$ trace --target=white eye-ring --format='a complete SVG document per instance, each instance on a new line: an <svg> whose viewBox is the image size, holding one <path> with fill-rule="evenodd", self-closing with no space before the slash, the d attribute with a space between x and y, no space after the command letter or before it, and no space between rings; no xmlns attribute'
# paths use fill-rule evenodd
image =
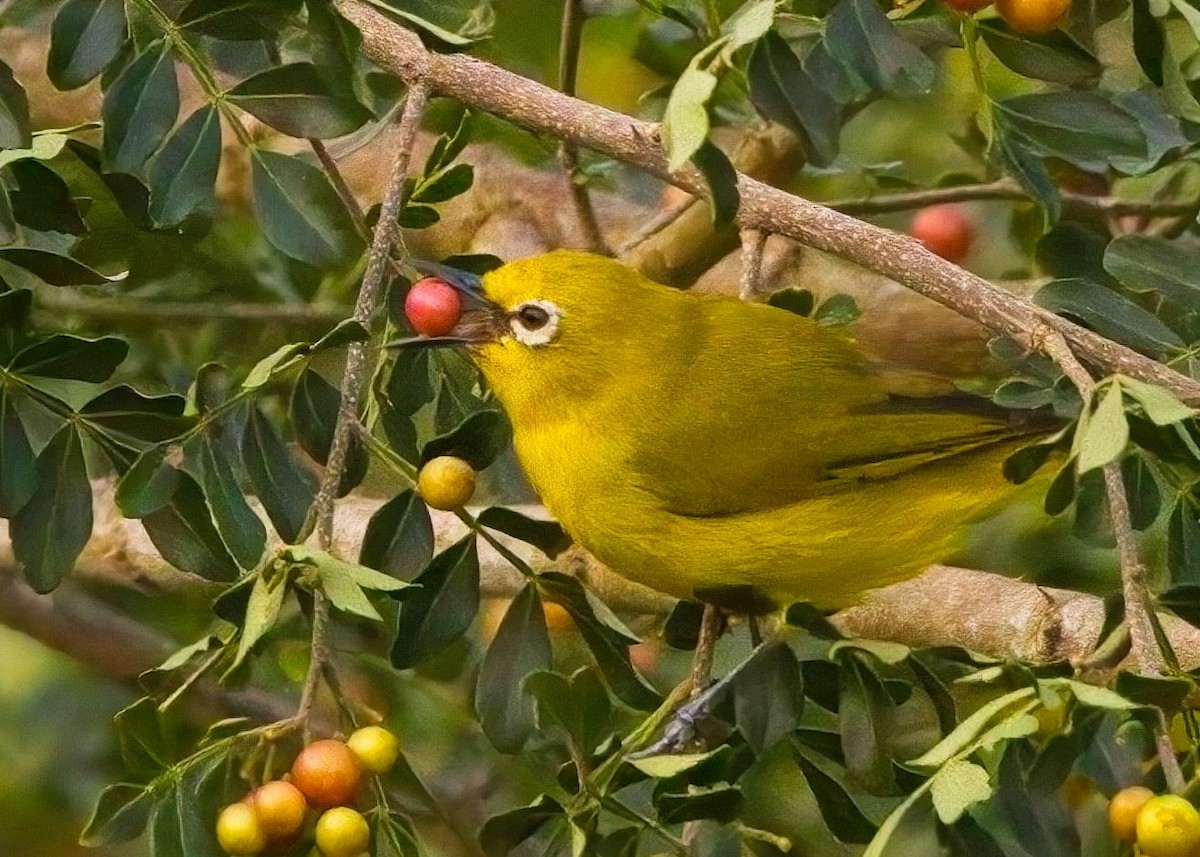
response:
<svg viewBox="0 0 1200 857"><path fill-rule="evenodd" d="M532 300L520 304L510 315L510 326L516 339L523 344L532 347L542 346L551 343L558 337L560 321L563 315L562 311L552 302L544 300Z"/></svg>

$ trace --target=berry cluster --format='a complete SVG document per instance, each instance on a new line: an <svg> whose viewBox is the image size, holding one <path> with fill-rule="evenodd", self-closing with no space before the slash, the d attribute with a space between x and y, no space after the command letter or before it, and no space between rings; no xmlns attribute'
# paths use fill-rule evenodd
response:
<svg viewBox="0 0 1200 857"><path fill-rule="evenodd" d="M361 857L369 850L371 834L366 818L352 806L356 800L365 772L380 774L390 769L399 756L399 741L393 734L378 725L357 729L344 743L334 739L318 740L306 746L297 756L288 775L281 779L268 782L253 791L242 800L225 807L218 816L216 830L218 842L232 857L250 857L261 854L279 855L291 853L310 834L322 857ZM321 811L311 828L307 823L313 814L310 810Z"/></svg>
<svg viewBox="0 0 1200 857"><path fill-rule="evenodd" d="M1123 842L1136 844L1138 853L1146 857L1200 857L1200 812L1186 799L1177 795L1158 795L1141 785L1123 789L1115 794L1110 801L1108 813L1109 823L1114 835Z"/></svg>

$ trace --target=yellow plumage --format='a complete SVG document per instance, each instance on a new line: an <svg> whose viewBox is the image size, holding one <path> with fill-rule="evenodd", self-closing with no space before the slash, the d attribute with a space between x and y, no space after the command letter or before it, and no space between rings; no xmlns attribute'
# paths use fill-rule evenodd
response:
<svg viewBox="0 0 1200 857"><path fill-rule="evenodd" d="M828 608L850 604L859 592L911 576L930 563L947 558L960 545L965 527L1018 490L1003 479L999 466L1022 439L1003 416L980 409L974 413L896 397L891 376L870 365L847 334L782 310L715 296L701 297L662 287L614 261L583 253L560 251L503 266L482 279L493 335L473 347L474 358L512 421L516 454L545 504L576 540L622 576L682 598L698 597L756 609L803 599ZM541 308L531 323L550 312L550 325L526 331L520 313L532 303Z"/></svg>

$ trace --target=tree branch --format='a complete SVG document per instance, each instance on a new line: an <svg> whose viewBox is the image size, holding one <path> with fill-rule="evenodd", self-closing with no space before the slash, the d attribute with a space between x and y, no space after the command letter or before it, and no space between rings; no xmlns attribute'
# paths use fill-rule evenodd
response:
<svg viewBox="0 0 1200 857"><path fill-rule="evenodd" d="M228 321L258 323L275 323L319 326L337 324L348 316L349 307L298 303L197 303L148 300L115 295L107 297L91 297L70 289L56 288L35 290L34 309L46 313L60 323L63 315L76 315L116 323L142 324L155 321Z"/></svg>
<svg viewBox="0 0 1200 857"><path fill-rule="evenodd" d="M559 159L585 247L594 252L605 254L610 252L602 233L586 186L578 182L578 147L570 140L561 140L559 150ZM568 95L574 95L576 90L577 73L583 26L587 17L582 0L563 0L563 16L560 42L559 73L559 90Z"/></svg>
<svg viewBox="0 0 1200 857"><path fill-rule="evenodd" d="M849 260L892 279L992 329L1030 345L1030 333L1042 324L1059 333L1083 359L1108 373L1120 372L1164 387L1189 404L1200 405L1200 383L1018 297L934 255L916 241L739 175L737 184L742 202L738 218L741 226L765 229ZM425 79L433 92L457 98L471 107L493 113L535 131L566 139L643 169L697 195L707 195L704 179L691 167L669 174L656 126L568 96L486 62L461 54L434 54L427 51L415 34L390 20L362 0L334 0L339 11L362 31L366 53L377 63L406 80Z"/></svg>
<svg viewBox="0 0 1200 857"><path fill-rule="evenodd" d="M1105 614L1103 599L1088 594L1048 588L994 574L935 565L916 578L864 594L858 604L833 616L834 623L846 633L861 637L892 640L916 647L955 645L990 656L1039 663L1062 661L1084 664L1098 645ZM9 625L106 672L123 659L102 646L117 646L130 627L107 622L119 615L110 609L92 614L106 616L99 631L76 619L76 610L60 606L58 600L81 584L93 583L161 591L215 594L221 587L171 568L158 552L139 521L120 517L109 482L95 483L94 507L97 525L70 582L52 596L37 596L18 580L6 521L0 521L0 624ZM552 561L530 546L498 533L495 537L536 572L552 570L576 576L613 608L624 613L666 616L675 600L621 578L576 547ZM344 556L355 556L368 522L384 500L352 496L338 500L331 551ZM482 594L486 597L513 598L527 581L491 544L479 542ZM1200 667L1200 630L1171 614L1159 613L1158 617L1184 671ZM453 513L432 512L437 551L462 539L469 530ZM156 648L123 674L133 674L162 660L164 651ZM546 517L542 507L526 506L517 509L530 517ZM135 648L145 635L131 634ZM255 499L250 504L265 519Z"/></svg>

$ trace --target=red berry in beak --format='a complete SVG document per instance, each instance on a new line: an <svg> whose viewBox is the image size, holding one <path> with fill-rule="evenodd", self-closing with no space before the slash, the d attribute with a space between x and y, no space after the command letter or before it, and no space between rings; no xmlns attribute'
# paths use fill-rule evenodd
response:
<svg viewBox="0 0 1200 857"><path fill-rule="evenodd" d="M416 332L431 337L442 336L450 332L458 321L462 312L462 299L458 291L445 281L435 277L426 277L412 286L405 299L405 315L410 325Z"/></svg>

